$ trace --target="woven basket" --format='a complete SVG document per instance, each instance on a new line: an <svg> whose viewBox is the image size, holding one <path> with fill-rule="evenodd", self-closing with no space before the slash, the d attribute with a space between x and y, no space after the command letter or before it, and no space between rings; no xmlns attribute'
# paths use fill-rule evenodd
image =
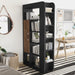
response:
<svg viewBox="0 0 75 75"><path fill-rule="evenodd" d="M4 56L4 54L2 54L2 60L3 64L5 64L17 70L19 69L19 59L18 54L14 53L12 53L16 56L8 57Z"/></svg>

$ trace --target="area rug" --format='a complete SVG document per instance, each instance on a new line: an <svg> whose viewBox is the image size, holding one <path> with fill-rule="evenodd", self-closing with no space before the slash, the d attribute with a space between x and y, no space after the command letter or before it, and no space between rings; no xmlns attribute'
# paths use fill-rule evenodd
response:
<svg viewBox="0 0 75 75"><path fill-rule="evenodd" d="M25 75L43 75L38 71L35 70L35 69L28 67L30 66L23 65L21 66L20 67L18 71Z"/></svg>
<svg viewBox="0 0 75 75"><path fill-rule="evenodd" d="M65 74L63 75L75 75L75 71L72 71L72 72Z"/></svg>
<svg viewBox="0 0 75 75"><path fill-rule="evenodd" d="M13 69L8 67L9 66L6 66L2 65L4 66L0 65L0 75L42 75L39 71L37 71L34 69L30 68L30 67L25 65L20 67L18 71L18 72ZM58 70L55 70L55 71L44 74L45 75L75 75L75 65L71 65L73 66L69 66ZM16 74L14 74L14 73L15 73Z"/></svg>
<svg viewBox="0 0 75 75"><path fill-rule="evenodd" d="M75 65L70 66L62 68L63 69L54 70L53 72L45 73L47 74L42 74L38 71L36 71L36 70L29 67L29 66L24 65L20 67L18 71L25 75L75 75Z"/></svg>

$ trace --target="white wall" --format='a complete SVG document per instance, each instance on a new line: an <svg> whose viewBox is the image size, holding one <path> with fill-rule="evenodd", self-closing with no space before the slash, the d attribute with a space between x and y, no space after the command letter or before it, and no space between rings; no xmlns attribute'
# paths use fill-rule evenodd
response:
<svg viewBox="0 0 75 75"><path fill-rule="evenodd" d="M0 46L1 46L7 50L9 52L15 52L19 54L19 59L21 63L23 60L23 38L22 40L23 36L22 38L23 31L22 33L23 29L22 26L23 28L22 21L22 5L24 4L36 2L40 1L42 0L35 0L37 1L33 0L0 0L0 9L2 5L5 5L13 21L14 25L13 29L10 33L6 35L1 35L0 33ZM75 1L74 3L75 0L45 0L45 2L51 2L49 1L55 2L56 8L72 9L75 9Z"/></svg>
<svg viewBox="0 0 75 75"><path fill-rule="evenodd" d="M19 59L21 63L23 60L23 41L22 37L23 39L22 34L23 34L22 30L23 32L22 25L22 0L0 0L0 9L2 5L5 5L12 19L14 24L13 29L10 33L6 35L1 35L0 33L0 46L1 46L7 50L9 52L14 52L19 54Z"/></svg>

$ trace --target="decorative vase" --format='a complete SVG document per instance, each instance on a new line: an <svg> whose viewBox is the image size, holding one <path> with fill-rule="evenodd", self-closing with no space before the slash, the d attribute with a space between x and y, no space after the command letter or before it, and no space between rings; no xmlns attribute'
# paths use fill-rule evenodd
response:
<svg viewBox="0 0 75 75"><path fill-rule="evenodd" d="M49 54L47 57L47 60L51 59L50 58Z"/></svg>
<svg viewBox="0 0 75 75"><path fill-rule="evenodd" d="M65 35L65 41L67 39L67 35Z"/></svg>
<svg viewBox="0 0 75 75"><path fill-rule="evenodd" d="M35 61L36 66L40 67L39 66L40 58L38 56Z"/></svg>
<svg viewBox="0 0 75 75"><path fill-rule="evenodd" d="M29 56L31 55L27 54L27 61L29 61Z"/></svg>

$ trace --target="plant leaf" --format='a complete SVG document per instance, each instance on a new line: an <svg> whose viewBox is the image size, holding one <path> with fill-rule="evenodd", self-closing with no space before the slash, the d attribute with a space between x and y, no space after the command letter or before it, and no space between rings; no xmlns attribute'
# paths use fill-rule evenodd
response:
<svg viewBox="0 0 75 75"><path fill-rule="evenodd" d="M1 46L0 49L1 51Z"/></svg>
<svg viewBox="0 0 75 75"><path fill-rule="evenodd" d="M39 37L39 36L37 32L34 33L34 34L37 40Z"/></svg>
<svg viewBox="0 0 75 75"><path fill-rule="evenodd" d="M0 50L5 53L7 53L7 51L3 48Z"/></svg>

